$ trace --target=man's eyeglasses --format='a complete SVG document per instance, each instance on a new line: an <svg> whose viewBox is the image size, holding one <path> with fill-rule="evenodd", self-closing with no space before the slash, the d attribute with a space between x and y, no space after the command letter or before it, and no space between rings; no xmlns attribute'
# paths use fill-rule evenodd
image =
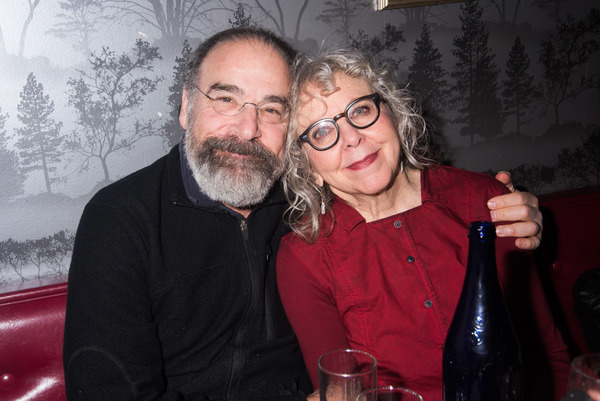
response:
<svg viewBox="0 0 600 401"><path fill-rule="evenodd" d="M307 142L310 146L319 151L328 150L337 144L340 136L339 127L336 121L345 116L346 121L352 126L358 129L364 129L374 124L378 119L380 112L380 103L382 100L379 94L375 93L353 100L346 108L344 112L339 114L332 118L328 118L322 119L310 125L299 137L300 142Z"/></svg>
<svg viewBox="0 0 600 401"><path fill-rule="evenodd" d="M240 114L246 105L251 105L255 107L260 121L271 124L275 124L282 123L287 117L289 113L289 109L286 104L278 101L274 101L266 100L257 104L250 102L245 102L238 96L230 92L219 90L215 92L214 96L210 96L202 91L199 87L195 86L206 98L210 100L213 110L219 114L226 116L234 116Z"/></svg>

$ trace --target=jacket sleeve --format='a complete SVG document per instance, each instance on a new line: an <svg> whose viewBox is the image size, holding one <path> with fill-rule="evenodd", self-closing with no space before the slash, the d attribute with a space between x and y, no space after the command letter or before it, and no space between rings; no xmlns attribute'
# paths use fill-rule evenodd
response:
<svg viewBox="0 0 600 401"><path fill-rule="evenodd" d="M178 394L166 394L160 342L157 333L157 326L153 320L150 293L144 273L144 265L148 262L144 240L136 226L128 217L111 208L102 205L88 204L83 213L77 233L69 275L68 292L63 355L67 395L68 400L177 400L184 399Z"/></svg>
<svg viewBox="0 0 600 401"><path fill-rule="evenodd" d="M314 387L318 389L318 359L324 353L331 350L349 348L344 326L333 298L329 283L333 281L328 275L326 267L327 262L315 246L310 246L298 239L293 240L293 233L282 239L277 257L277 278L279 291L285 311L298 339L308 372Z"/></svg>

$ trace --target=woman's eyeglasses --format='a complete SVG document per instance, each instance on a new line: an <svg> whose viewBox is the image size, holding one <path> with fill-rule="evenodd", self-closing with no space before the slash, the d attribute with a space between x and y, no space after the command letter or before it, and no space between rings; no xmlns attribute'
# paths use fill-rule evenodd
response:
<svg viewBox="0 0 600 401"><path fill-rule="evenodd" d="M379 94L375 93L353 100L346 108L344 112L339 114L332 118L328 118L322 119L310 125L298 139L302 142L307 142L310 146L319 151L328 150L337 144L340 136L339 127L336 121L344 117L351 126L360 129L364 129L374 124L378 119L380 112L380 103L382 100Z"/></svg>

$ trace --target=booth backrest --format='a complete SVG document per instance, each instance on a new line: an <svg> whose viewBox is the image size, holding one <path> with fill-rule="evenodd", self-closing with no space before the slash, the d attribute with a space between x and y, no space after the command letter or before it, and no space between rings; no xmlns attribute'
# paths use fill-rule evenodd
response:
<svg viewBox="0 0 600 401"><path fill-rule="evenodd" d="M557 322L573 356L591 351L585 341L580 324L575 314L572 290L576 280L583 272L600 267L600 232L598 228L600 223L600 186L576 190L566 191L540 196L540 208L544 217L544 227L542 243L536 252L538 266L541 277L546 285L546 292Z"/></svg>
<svg viewBox="0 0 600 401"><path fill-rule="evenodd" d="M55 278L25 283L0 294L0 400L66 401L62 357L62 349L67 289L66 277ZM3 291L7 289L0 287Z"/></svg>

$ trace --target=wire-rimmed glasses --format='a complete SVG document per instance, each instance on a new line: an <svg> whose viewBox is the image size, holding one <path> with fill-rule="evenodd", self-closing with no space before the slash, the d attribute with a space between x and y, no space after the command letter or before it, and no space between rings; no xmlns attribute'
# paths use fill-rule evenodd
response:
<svg viewBox="0 0 600 401"><path fill-rule="evenodd" d="M363 96L352 101L346 108L344 112L339 114L332 118L324 118L310 125L299 137L300 142L307 142L310 146L319 151L328 150L337 144L340 135L339 128L337 121L343 117L352 126L358 129L364 129L374 124L377 120L380 114L380 103L382 100L379 94L375 93L369 95Z"/></svg>
<svg viewBox="0 0 600 401"><path fill-rule="evenodd" d="M284 102L278 99L268 99L259 103L245 102L240 97L233 93L225 91L218 90L211 96L204 92L196 85L199 92L203 94L209 100L213 110L219 114L226 116L234 116L240 114L246 105L253 105L256 109L258 119L263 122L270 124L278 124L284 122L289 113L289 108Z"/></svg>

